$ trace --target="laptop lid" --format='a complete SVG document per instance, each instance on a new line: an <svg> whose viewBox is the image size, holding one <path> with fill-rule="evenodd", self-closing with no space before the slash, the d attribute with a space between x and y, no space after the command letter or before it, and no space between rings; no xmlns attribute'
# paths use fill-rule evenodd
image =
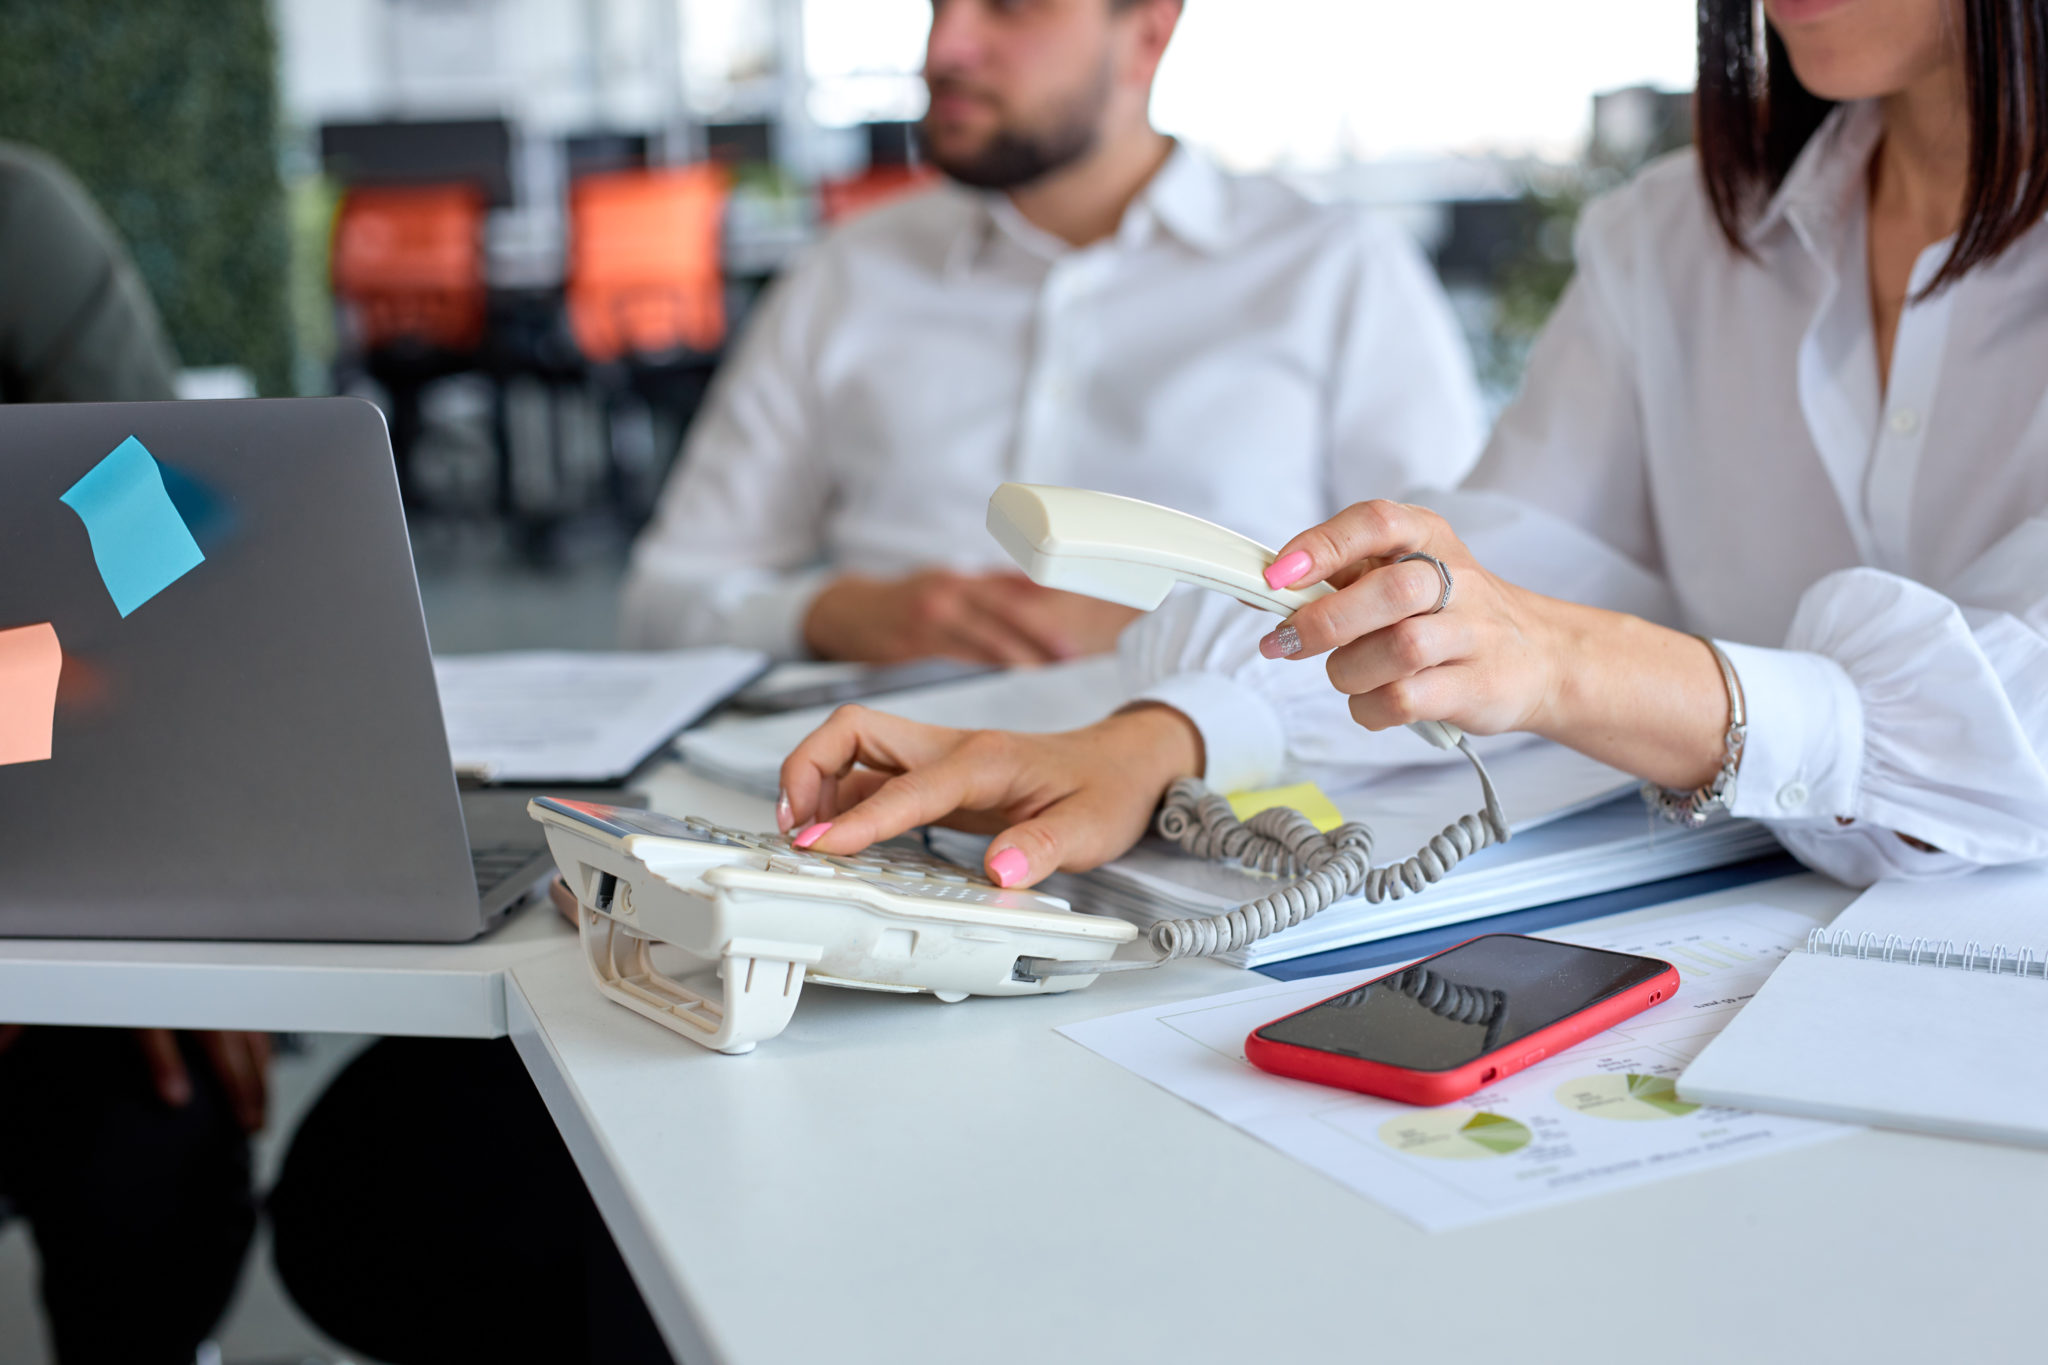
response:
<svg viewBox="0 0 2048 1365"><path fill-rule="evenodd" d="M112 404L0 405L0 718L0 935L459 941L482 925L386 428L374 406L347 398ZM62 657L52 709L42 682L50 659L47 629ZM35 757L43 719L49 757Z"/></svg>

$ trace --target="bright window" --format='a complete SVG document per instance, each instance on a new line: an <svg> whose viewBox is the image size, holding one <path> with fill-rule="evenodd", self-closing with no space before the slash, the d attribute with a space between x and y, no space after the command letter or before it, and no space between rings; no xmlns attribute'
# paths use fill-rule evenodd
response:
<svg viewBox="0 0 2048 1365"><path fill-rule="evenodd" d="M1155 91L1154 114L1158 124L1245 170L1281 166L1313 169L1398 155L1503 154L1569 159L1584 146L1594 93L1639 83L1684 90L1693 85L1693 5L1686 0L1190 0ZM931 0L803 0L811 116L828 126L917 117L925 107L919 73Z"/></svg>

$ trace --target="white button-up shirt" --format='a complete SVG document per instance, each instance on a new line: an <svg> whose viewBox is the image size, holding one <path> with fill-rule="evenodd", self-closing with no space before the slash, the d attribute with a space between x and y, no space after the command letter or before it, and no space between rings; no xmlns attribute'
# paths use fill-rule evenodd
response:
<svg viewBox="0 0 2048 1365"><path fill-rule="evenodd" d="M1757 259L1738 258L1719 235L1689 153L1668 160L1586 211L1578 237L1578 274L1533 353L1526 381L1464 491L1434 501L1493 572L1550 594L1635 611L1720 640L1735 664L1747 702L1749 730L1733 811L1766 821L1802 860L1852 883L2048 857L2048 224L1933 298L1908 302L1896 333L1888 385L1880 386L1867 280L1866 173L1881 130L1874 105L1841 109L1816 135L1748 236ZM1258 782L1295 756L1298 761L1413 759L1421 742L1358 732L1315 668L1246 657L1264 622L1200 602L1125 634L1134 681L1194 714L1230 784ZM1924 252L1910 276L1916 296L1947 256L1947 242ZM1895 831L1942 851L1916 852Z"/></svg>
<svg viewBox="0 0 2048 1365"><path fill-rule="evenodd" d="M1229 176L1178 147L1107 239L1076 250L1030 225L1005 197L945 187L875 211L833 234L774 287L717 383L634 556L623 612L628 642L652 646L729 642L800 656L802 617L833 572L896 575L936 563L969 570L1009 564L985 529L987 498L1003 480L1088 486L1178 507L1274 544L1349 502L1420 484L1451 487L1475 461L1485 430L1468 354L1443 295L1417 249L1396 230L1354 209L1315 206L1272 179Z"/></svg>

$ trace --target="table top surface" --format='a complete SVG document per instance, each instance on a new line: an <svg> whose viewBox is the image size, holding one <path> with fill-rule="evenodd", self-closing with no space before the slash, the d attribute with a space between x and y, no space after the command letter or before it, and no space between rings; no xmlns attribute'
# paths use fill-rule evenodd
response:
<svg viewBox="0 0 2048 1365"><path fill-rule="evenodd" d="M1334 1352L1439 1350L1545 1360L1622 1349L1678 1360L2016 1358L2043 1263L2038 1231L2048 1214L2048 1153L1870 1132L1446 1233L1428 1233L1053 1032L1060 1024L1265 981L1209 961L1108 978L1069 995L961 1002L811 988L786 1032L743 1058L711 1054L597 995L567 927L539 905L471 945L406 945L0 941L0 1010L10 1021L460 1034L512 1033L662 1327L685 1360L1267 1361ZM769 806L662 764L643 783L655 808L766 828ZM1750 899L1829 917L1854 893L1809 875L1634 913L1640 918Z"/></svg>

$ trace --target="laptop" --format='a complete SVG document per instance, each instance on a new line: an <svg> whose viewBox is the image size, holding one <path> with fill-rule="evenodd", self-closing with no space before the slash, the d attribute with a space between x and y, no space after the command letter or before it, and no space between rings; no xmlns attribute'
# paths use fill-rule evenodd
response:
<svg viewBox="0 0 2048 1365"><path fill-rule="evenodd" d="M532 888L551 866L541 828L525 815L526 791L460 790L452 768L387 432L379 410L357 399L314 399L0 406L0 711L0 936L459 942L480 934ZM35 683L48 632L4 633L48 623L62 657L53 707ZM48 758L22 757L39 743L46 715Z"/></svg>

